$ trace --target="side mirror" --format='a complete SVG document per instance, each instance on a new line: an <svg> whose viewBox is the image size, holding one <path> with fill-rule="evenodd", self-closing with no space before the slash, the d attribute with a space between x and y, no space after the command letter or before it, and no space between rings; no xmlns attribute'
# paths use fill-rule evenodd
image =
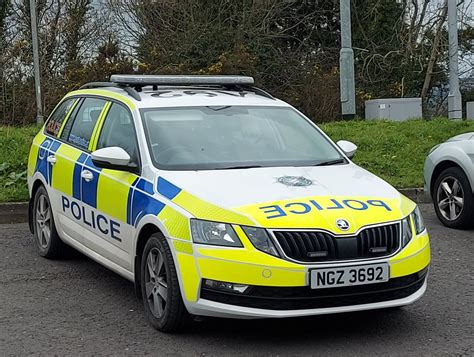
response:
<svg viewBox="0 0 474 357"><path fill-rule="evenodd" d="M93 162L97 167L122 171L128 171L133 172L137 170L137 165L130 162L131 159L128 153L123 149L119 147L106 147L92 152L91 157Z"/></svg>
<svg viewBox="0 0 474 357"><path fill-rule="evenodd" d="M348 141L342 140L341 140L336 143L339 147L346 155L347 157L351 159L354 157L355 153L357 150L357 146L353 143Z"/></svg>

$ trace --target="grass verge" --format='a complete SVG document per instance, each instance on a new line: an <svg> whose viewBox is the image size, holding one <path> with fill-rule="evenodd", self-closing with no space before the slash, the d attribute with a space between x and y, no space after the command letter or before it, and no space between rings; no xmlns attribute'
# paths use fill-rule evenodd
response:
<svg viewBox="0 0 474 357"><path fill-rule="evenodd" d="M451 121L447 119L436 119L431 121L415 120L404 122L372 121L355 121L327 123L319 126L335 141L343 139L354 142L359 148L354 159L356 163L384 179L397 188L423 187L423 166L426 155L433 146L455 135L467 132L474 132L474 121ZM37 131L35 126L21 128L5 127L0 127L0 202L24 201L28 199L28 194L26 184L26 172L29 147L33 138Z"/></svg>
<svg viewBox="0 0 474 357"><path fill-rule="evenodd" d="M354 162L384 179L397 188L423 187L423 168L425 159L430 149L437 144L442 142L455 135L468 132L474 132L474 121L454 121L441 118L429 121L421 120L412 120L404 122L376 121L361 121L328 123L319 126L335 141L343 139L354 142L358 147Z"/></svg>
<svg viewBox="0 0 474 357"><path fill-rule="evenodd" d="M0 202L7 202L24 201L28 199L28 194L26 182L26 174L28 154L32 140L38 129L34 126L24 127L21 128L0 126Z"/></svg>

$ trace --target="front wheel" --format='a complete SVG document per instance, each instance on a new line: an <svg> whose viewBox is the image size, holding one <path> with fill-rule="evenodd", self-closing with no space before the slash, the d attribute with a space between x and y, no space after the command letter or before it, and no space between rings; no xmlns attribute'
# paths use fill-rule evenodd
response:
<svg viewBox="0 0 474 357"><path fill-rule="evenodd" d="M474 197L468 179L463 171L457 167L450 167L441 172L436 180L433 191L434 208L439 219L445 226L459 229L472 227L474 224Z"/></svg>
<svg viewBox="0 0 474 357"><path fill-rule="evenodd" d="M151 236L147 242L143 251L141 262L141 288L144 304L145 314L150 324L156 329L163 332L173 332L179 330L182 326L186 318L187 312L182 299L177 275L170 248L164 237L160 234L156 233Z"/></svg>

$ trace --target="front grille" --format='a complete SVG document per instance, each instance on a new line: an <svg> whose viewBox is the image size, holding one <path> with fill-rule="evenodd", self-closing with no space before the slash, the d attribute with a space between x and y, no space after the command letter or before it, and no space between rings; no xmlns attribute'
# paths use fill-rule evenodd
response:
<svg viewBox="0 0 474 357"><path fill-rule="evenodd" d="M312 289L308 286L300 287L276 287L250 286L244 293L240 293L216 290L202 285L200 295L202 299L233 305L272 310L293 310L338 307L374 303L402 299L412 295L422 287L427 274L428 267L421 271L404 277L393 278L386 282L382 283L354 286L318 289Z"/></svg>
<svg viewBox="0 0 474 357"><path fill-rule="evenodd" d="M394 224L365 228L356 235L350 236L339 237L326 232L308 231L274 231L274 236L283 250L286 256L292 259L303 262L319 262L339 260L348 260L374 258L389 256L398 250L400 245L400 223L394 223Z"/></svg>

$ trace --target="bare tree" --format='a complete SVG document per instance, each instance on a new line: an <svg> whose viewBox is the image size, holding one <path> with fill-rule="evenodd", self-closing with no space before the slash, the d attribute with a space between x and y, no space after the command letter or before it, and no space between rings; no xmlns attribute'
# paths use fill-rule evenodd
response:
<svg viewBox="0 0 474 357"><path fill-rule="evenodd" d="M160 73L211 73L216 74L239 73L253 75L260 85L295 105L317 120L331 120L339 117L339 1L329 0L212 0L37 0L42 76L47 112L63 94L86 81L106 79L110 74L119 72ZM446 81L447 45L445 35L443 0L353 0L353 42L355 50L358 102L361 107L365 99L384 96L411 96L420 94L428 101L443 102L442 95L434 94L433 87ZM29 4L29 0L1 0L0 5L0 87L0 113L12 123L29 122L32 111L33 82ZM473 0L459 0L460 69L467 74L472 68L474 56ZM8 11L2 14L5 4L9 4Z"/></svg>
<svg viewBox="0 0 474 357"><path fill-rule="evenodd" d="M439 18L438 18L432 47L423 85L421 92L421 97L423 101L425 99L428 92L433 72L434 65L437 57L440 40L442 33L443 26L446 20L447 14L447 0L444 5L440 12Z"/></svg>

